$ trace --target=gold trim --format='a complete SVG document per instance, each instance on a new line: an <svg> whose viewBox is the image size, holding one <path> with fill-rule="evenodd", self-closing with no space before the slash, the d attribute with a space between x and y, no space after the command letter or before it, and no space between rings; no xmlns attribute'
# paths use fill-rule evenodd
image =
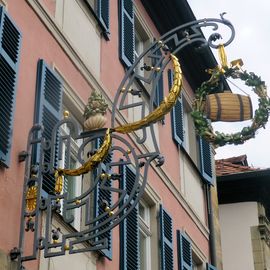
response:
<svg viewBox="0 0 270 270"><path fill-rule="evenodd" d="M94 169L97 165L103 161L108 154L112 143L111 134L111 129L108 128L105 135L104 140L102 145L94 155L80 167L76 169L62 169L60 168L56 169L56 177L63 175L77 176L80 175L85 174Z"/></svg>
<svg viewBox="0 0 270 270"><path fill-rule="evenodd" d="M26 210L29 214L29 212L33 212L36 208L37 202L37 186L32 186L28 188L26 195Z"/></svg>
<svg viewBox="0 0 270 270"><path fill-rule="evenodd" d="M150 124L162 119L165 114L166 114L172 109L176 102L181 92L183 82L182 73L179 62L177 57L172 54L171 53L171 58L173 66L174 72L174 77L173 84L171 88L168 96L164 98L159 107L158 107L152 112L148 115L143 118L143 119L136 121L132 123L128 123L122 126L119 126L114 129L116 132L123 133L128 133L132 131L135 131Z"/></svg>

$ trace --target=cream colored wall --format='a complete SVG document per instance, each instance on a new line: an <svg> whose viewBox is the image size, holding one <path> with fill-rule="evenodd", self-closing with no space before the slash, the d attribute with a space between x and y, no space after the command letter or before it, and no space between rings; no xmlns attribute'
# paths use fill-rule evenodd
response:
<svg viewBox="0 0 270 270"><path fill-rule="evenodd" d="M55 18L58 24L63 30L65 34L70 41L76 51L81 57L87 66L93 73L98 79L100 76L100 33L96 21L92 17L89 10L82 4L80 0L56 0L56 9Z"/></svg>
<svg viewBox="0 0 270 270"><path fill-rule="evenodd" d="M187 158L185 154L180 154L180 163L181 183L180 185L182 194L183 194L187 201L191 206L196 213L204 224L206 224L205 207L206 207L205 203L204 192L202 182L197 172L193 167L190 162Z"/></svg>
<svg viewBox="0 0 270 270"><path fill-rule="evenodd" d="M96 262L97 256L94 252L90 252L74 254L68 254L68 250L65 256L60 256L48 258L44 258L43 252L41 252L40 261L40 265L39 270L61 270L65 269L66 270L83 269L92 270L96 270ZM69 232L70 233L71 232L66 224L58 218L54 217L52 223L54 225L52 225L54 229L59 228L60 228L62 233L65 234ZM43 234L44 232L45 221L45 217L44 215L43 222Z"/></svg>
<svg viewBox="0 0 270 270"><path fill-rule="evenodd" d="M237 270L241 269L248 270L254 270L254 264L252 248L251 229L252 226L258 226L258 210L256 202L246 202L242 203L236 203L232 204L220 205L219 211L220 215L221 237L223 260L223 270Z"/></svg>

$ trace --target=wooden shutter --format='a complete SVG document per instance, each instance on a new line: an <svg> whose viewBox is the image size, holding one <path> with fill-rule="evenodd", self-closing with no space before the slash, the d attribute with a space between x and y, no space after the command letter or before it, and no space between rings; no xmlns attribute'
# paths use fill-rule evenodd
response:
<svg viewBox="0 0 270 270"><path fill-rule="evenodd" d="M135 48L135 39L134 18L134 13L133 0L119 0L120 14L120 58L126 67L130 67L134 62L135 60L135 56L134 52Z"/></svg>
<svg viewBox="0 0 270 270"><path fill-rule="evenodd" d="M161 204L160 206L160 211L159 215L160 223L160 240L161 260L161 270L169 270L173 269L174 262L173 261L173 234L172 232L173 228L172 219L170 215L163 208Z"/></svg>
<svg viewBox="0 0 270 270"><path fill-rule="evenodd" d="M213 177L212 164L212 155L211 146L207 141L202 138L200 138L200 148L201 166L201 172L203 177L208 183L213 184L214 176Z"/></svg>
<svg viewBox="0 0 270 270"><path fill-rule="evenodd" d="M163 86L164 88L163 81L163 73L159 75L161 76L160 77L156 86L155 92L154 105L156 107L158 107L163 100L164 98L164 91ZM162 53L160 49L156 51L156 55L160 57L162 56ZM159 72L155 73L155 77L156 77L160 74L157 73ZM153 64L155 65L157 61L155 60Z"/></svg>
<svg viewBox="0 0 270 270"><path fill-rule="evenodd" d="M206 265L206 270L216 270L218 269L214 266L208 263Z"/></svg>
<svg viewBox="0 0 270 270"><path fill-rule="evenodd" d="M138 203L120 225L120 270L140 270L140 262L139 239L139 214ZM134 183L136 177L135 174L131 168L126 166L121 166L121 172L122 178L120 184L121 189L127 190L128 196L132 190Z"/></svg>
<svg viewBox="0 0 270 270"><path fill-rule="evenodd" d="M38 65L37 75L36 96L34 122L43 125L44 129L43 135L47 140L51 140L52 132L53 128L58 121L62 118L62 83L60 79L54 71L46 64L44 60L39 60ZM47 173L43 175L43 184L42 189L47 193L52 193L54 189L55 180L53 174ZM51 161L51 154L50 149L49 151L45 151L44 162L49 164ZM34 150L33 157L33 161L34 163L38 161L39 153L39 148ZM56 161L57 159L58 151L58 147L56 145L56 151L54 154Z"/></svg>
<svg viewBox="0 0 270 270"><path fill-rule="evenodd" d="M112 206L112 192L109 190L102 188L101 183L102 185L101 179L96 186L95 195L95 201L94 205L95 211L95 216L98 216L104 213L104 208L103 210L101 206L103 199L107 201L110 207ZM112 258L112 231L110 230L102 234L97 237L97 240L107 239L108 243L108 248L106 249L101 250L101 253L109 259L111 260ZM98 173L100 174L106 171L106 164L112 162L112 154L109 154L101 165L100 171ZM111 188L112 184L111 180L104 180L103 185L106 188ZM96 140L96 148L98 149L102 145L103 141L100 137L99 139ZM107 219L107 215L106 215L98 222L102 222ZM105 227L110 225L108 222L104 227L105 229ZM96 176L97 174L97 170L95 174Z"/></svg>
<svg viewBox="0 0 270 270"><path fill-rule="evenodd" d="M105 28L107 33L109 33L109 0L98 0L97 3L97 14L99 19L101 23L104 27Z"/></svg>
<svg viewBox="0 0 270 270"><path fill-rule="evenodd" d="M7 13L4 8L0 6L0 139L0 165L7 167L9 166L10 158L11 147L13 126L13 122L15 106L16 91L17 87L18 69L19 64L21 41L22 37L19 30Z"/></svg>
<svg viewBox="0 0 270 270"><path fill-rule="evenodd" d="M180 96L177 101L175 106L173 108L171 113L172 127L172 137L176 144L181 145L183 145L184 141L184 131L183 112L183 106L182 99ZM173 80L173 73L171 69L169 69L168 72L169 90L172 86Z"/></svg>
<svg viewBox="0 0 270 270"><path fill-rule="evenodd" d="M177 242L178 260L178 269L181 270L192 270L193 266L192 265L192 251L191 242L187 235L185 233L181 233L178 229L177 231Z"/></svg>

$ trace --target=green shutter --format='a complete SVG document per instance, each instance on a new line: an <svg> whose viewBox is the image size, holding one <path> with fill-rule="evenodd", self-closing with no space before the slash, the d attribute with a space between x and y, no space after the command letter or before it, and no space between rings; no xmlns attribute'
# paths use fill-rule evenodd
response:
<svg viewBox="0 0 270 270"><path fill-rule="evenodd" d="M139 214L138 203L120 225L120 270L140 270L140 262L139 239ZM132 190L134 183L136 177L134 171L130 167L124 166L120 166L121 171L120 172L122 176L120 184L121 189L127 190L127 195L129 195Z"/></svg>
<svg viewBox="0 0 270 270"><path fill-rule="evenodd" d="M216 270L218 269L214 266L208 263L206 265L206 270Z"/></svg>
<svg viewBox="0 0 270 270"><path fill-rule="evenodd" d="M112 192L106 188L112 188L112 184L111 180L106 180L102 182L100 181L99 181L96 187L95 194L94 206L95 210L95 217L103 214L105 210L101 208L102 203L103 199L107 201L110 207L112 206ZM106 249L101 250L101 253L109 259L111 260L112 258L112 231L110 230L102 234L97 237L97 241L104 240L102 239L107 239L108 243L108 248ZM102 173L106 171L106 164L112 162L112 154L109 154L101 165L99 169L96 169L95 176ZM98 150L102 144L102 140L103 139L99 138L96 141L96 147ZM107 219L107 215L106 214L103 218L99 220L100 223ZM104 227L111 225L108 222L106 226L105 224Z"/></svg>
<svg viewBox="0 0 270 270"><path fill-rule="evenodd" d="M200 138L200 148L201 166L201 172L203 177L208 183L213 184L214 176L213 177L212 164L212 155L211 146L207 141L202 138Z"/></svg>
<svg viewBox="0 0 270 270"><path fill-rule="evenodd" d="M14 115L16 94L17 86L18 70L20 53L21 42L22 36L19 30L5 10L4 7L0 7L0 164L8 168L10 161L10 157L12 137Z"/></svg>
<svg viewBox="0 0 270 270"><path fill-rule="evenodd" d="M109 0L98 0L97 3L97 15L101 23L104 27L105 28L107 33L109 33Z"/></svg>
<svg viewBox="0 0 270 270"><path fill-rule="evenodd" d="M177 231L177 243L178 261L178 269L181 270L192 270L193 266L192 265L192 251L191 242L188 236L184 233L181 233L178 229Z"/></svg>
<svg viewBox="0 0 270 270"><path fill-rule="evenodd" d="M135 56L134 52L135 48L135 39L134 18L134 13L133 0L119 0L120 16L120 58L126 67L130 67L134 62L135 60Z"/></svg>
<svg viewBox="0 0 270 270"><path fill-rule="evenodd" d="M44 136L46 140L51 140L52 136L51 132L56 123L62 118L62 83L60 79L54 71L46 64L44 60L39 60L37 73L36 96L34 123L41 124L44 128L43 136ZM43 184L42 189L47 193L53 193L55 181L53 173L43 173ZM51 164L51 151L44 151L44 163ZM39 152L39 148L34 149L33 158L33 163L38 162ZM55 160L57 160L57 153L58 147L56 144L56 151L54 154ZM58 143L58 140L55 142ZM54 166L57 164L53 164Z"/></svg>
<svg viewBox="0 0 270 270"><path fill-rule="evenodd" d="M173 228L172 219L170 215L163 208L161 204L160 207L160 211L159 215L160 223L160 242L161 262L161 270L172 270L174 265L173 258Z"/></svg>

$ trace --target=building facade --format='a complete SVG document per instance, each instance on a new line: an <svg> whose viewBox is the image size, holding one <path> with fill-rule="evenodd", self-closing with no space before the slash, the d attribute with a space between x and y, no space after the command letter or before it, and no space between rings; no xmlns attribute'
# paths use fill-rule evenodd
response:
<svg viewBox="0 0 270 270"><path fill-rule="evenodd" d="M222 250L223 258L223 269L248 269L256 270L269 269L269 250L270 252L269 238L269 169L259 169L248 166L246 155L216 161L218 188L219 206Z"/></svg>
<svg viewBox="0 0 270 270"><path fill-rule="evenodd" d="M103 96L109 106L107 126L110 126L111 115L115 94L128 68L151 43L167 31L179 25L195 19L186 1L110 0L2 0L0 11L0 109L1 140L0 147L0 210L2 218L0 220L0 261L1 269L17 268L16 260L12 262L9 255L13 247L18 247L25 168L24 155L31 155L31 163L38 164L37 155L39 148L30 153L25 153L29 131L34 124L41 124L44 128L45 138L50 139L54 124L63 117L64 111L69 111L69 115L83 131L83 117L84 107L92 91L95 90ZM221 270L221 260L216 254L215 224L212 212L211 196L215 177L212 159L212 148L196 135L190 114L194 90L208 75L203 71L207 68L212 68L216 63L210 51L198 54L196 48L191 46L178 55L185 75L182 94L171 114L167 114L162 121L157 122L154 127L158 146L165 159L163 166L157 166L156 160L150 166L145 191L138 205L126 220L106 235L100 236L108 240L108 246L100 251L94 251L75 254L67 255L45 258L42 249L38 253L37 259L24 262L25 269L89 269L94 270L111 269L132 270L215 269L214 264ZM71 210L72 219L62 216L60 207L52 216L52 231L59 230L60 234L82 231L85 225L85 215L82 209ZM85 178L67 177L64 181L64 191L72 198L80 196L91 185L92 177ZM160 74L153 106L158 106L170 88L172 79L171 67L169 66ZM83 142L74 138L71 149L62 150L57 166L65 167L65 158L69 151L69 162L71 167L75 168L81 165L75 157ZM125 136L134 149L149 153L155 148L149 135L141 147L135 142L143 135L138 131ZM121 124L138 120L141 110L133 108L123 112L117 111L115 121ZM134 178L132 165L114 171L122 176L119 183L126 191ZM141 96L129 95L126 102L135 102L139 98L150 104L149 89L139 80L134 87L140 90ZM100 210L98 201L103 196L100 188L92 199L89 209L94 217ZM25 234L26 241L21 254L31 254L33 231L26 227ZM52 191L54 184L50 179L43 176L42 196L46 198ZM138 71L142 77L148 76L143 61ZM63 135L72 133L68 126L62 126L59 132ZM44 214L41 218L40 231L44 233L46 221ZM120 155L113 155L110 162L120 159ZM145 107L146 113L152 107Z"/></svg>

